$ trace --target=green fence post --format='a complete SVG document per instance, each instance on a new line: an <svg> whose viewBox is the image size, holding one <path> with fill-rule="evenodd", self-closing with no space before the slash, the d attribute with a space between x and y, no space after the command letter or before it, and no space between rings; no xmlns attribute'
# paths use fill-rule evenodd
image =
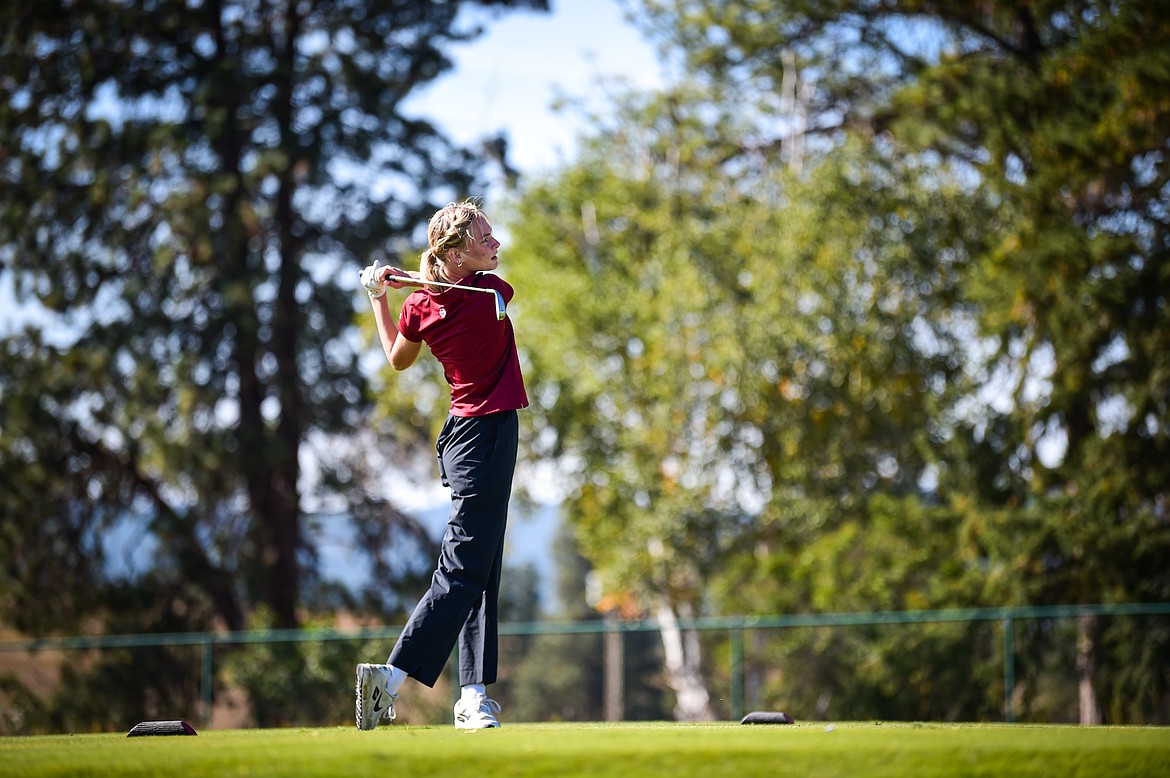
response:
<svg viewBox="0 0 1170 778"><path fill-rule="evenodd" d="M732 720L739 720L744 716L743 683L743 632L742 625L737 624L729 629L730 645L730 711Z"/></svg>
<svg viewBox="0 0 1170 778"><path fill-rule="evenodd" d="M209 633L202 642L202 658L201 681L203 725L209 727L212 716L213 696L213 642Z"/></svg>
<svg viewBox="0 0 1170 778"><path fill-rule="evenodd" d="M1014 622L1009 616L1003 620L1004 686L1004 699L1005 721L1009 723L1015 723L1014 702L1013 704L1015 679L1014 660Z"/></svg>

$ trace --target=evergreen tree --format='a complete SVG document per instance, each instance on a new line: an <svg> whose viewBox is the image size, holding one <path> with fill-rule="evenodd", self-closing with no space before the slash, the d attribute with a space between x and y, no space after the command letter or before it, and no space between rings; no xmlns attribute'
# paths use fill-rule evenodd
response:
<svg viewBox="0 0 1170 778"><path fill-rule="evenodd" d="M580 161L524 195L518 207L513 260L534 275L551 263L559 270L527 308L542 325L530 339L536 440L571 465L570 520L579 526L583 550L615 591L687 616L717 604L748 611L1149 600L1170 598L1166 406L1170 400L1166 264L1167 23L1154 2L877 4L853 2L646 0L647 29L687 63L692 80L660 96L626 99ZM816 677L876 706L878 716L990 717L998 710L989 631L976 628L891 639L875 634L813 646L787 680ZM1099 646L1133 660L1134 622L1103 625L1086 618L1075 625L1081 721L1096 721L1103 689L1113 716L1147 721L1165 707L1164 628L1146 621L1151 651L1124 673ZM904 685L899 653L970 669L980 689L944 672ZM1056 662L1065 632L1045 627L1046 645L1023 639L1029 669ZM1024 715L1059 716L1026 670L1022 682ZM867 679L858 654L882 656ZM1148 699L1141 714L1123 700ZM693 678L699 658L680 666Z"/></svg>
<svg viewBox="0 0 1170 778"><path fill-rule="evenodd" d="M824 150L851 133L927 167L946 162L966 168L970 188L980 187L997 207L994 217L968 220L985 233L977 243L963 241L961 319L972 321L965 361L978 387L953 386L939 429L956 445L939 465L941 489L967 517L966 536L989 574L987 595L1003 602L1165 601L1170 595L1170 522L1168 518L1170 373L1163 368L1170 349L1166 150L1170 134L1170 22L1156 0L1115 2L963 3L780 2L756 4L686 0L647 0L648 24L718 90L772 119L747 148L790 148L807 135ZM1090 618L1078 623L1081 721L1101 720L1096 688L1104 690L1117 717L1140 688L1168 692L1155 658L1145 662L1136 687L1094 676L1106 661L1094 647L1117 644L1133 625L1103 625ZM800 95L800 122L785 121L794 111L783 95Z"/></svg>
<svg viewBox="0 0 1170 778"><path fill-rule="evenodd" d="M369 497L360 483L362 448L329 443L366 425L369 403L353 315L363 303L356 272L376 252L403 247L438 204L474 193L477 159L403 108L404 99L450 67L444 48L478 34L462 9L547 8L545 0L427 3L177 0L132 3L98 1L6 4L0 14L0 277L22 307L13 326L0 333L0 554L5 559L0 605L6 623L34 635L102 628L116 603L150 595L124 630L243 628L258 609L278 627L297 627L316 572L305 538L305 511L317 508L351 516L377 572L388 573L387 542L399 531L403 549L417 531L402 513ZM151 560L137 578L111 580L105 540L115 530L137 536ZM381 575L366 604L393 608ZM320 485L307 495L305 462L320 468Z"/></svg>

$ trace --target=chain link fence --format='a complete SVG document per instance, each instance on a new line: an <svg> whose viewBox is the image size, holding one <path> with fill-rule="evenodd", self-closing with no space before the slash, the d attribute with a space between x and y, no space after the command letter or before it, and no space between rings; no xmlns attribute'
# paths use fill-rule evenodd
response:
<svg viewBox="0 0 1170 778"><path fill-rule="evenodd" d="M943 720L1076 722L1082 708L1085 676L1090 676L1105 723L1170 724L1170 602L707 618L679 621L682 630L697 633L713 717L735 721L751 710L785 710L800 720ZM384 661L400 629L369 627L0 639L0 734L123 730L144 719L185 719L206 727L267 726L353 726L353 665L363 661ZM491 694L508 704L509 721L670 719L674 701L662 668L662 645L656 621L592 620L501 624L501 676ZM432 690L413 683L405 691L399 719L405 723L447 723L458 680L448 675Z"/></svg>

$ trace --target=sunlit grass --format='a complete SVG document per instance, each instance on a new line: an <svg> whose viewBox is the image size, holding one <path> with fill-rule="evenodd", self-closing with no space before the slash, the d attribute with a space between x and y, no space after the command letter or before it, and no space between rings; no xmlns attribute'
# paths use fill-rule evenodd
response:
<svg viewBox="0 0 1170 778"><path fill-rule="evenodd" d="M1087 728L1064 726L895 724L868 722L781 726L693 725L666 723L616 724L514 724L495 731L461 732L449 727L392 726L365 733L350 728L204 731L197 736L128 738L117 734L0 738L0 776L169 775L198 776L249 775L326 776L386 775L423 776L667 776L678 778L722 776L1061 776L1170 776L1170 731L1158 728Z"/></svg>

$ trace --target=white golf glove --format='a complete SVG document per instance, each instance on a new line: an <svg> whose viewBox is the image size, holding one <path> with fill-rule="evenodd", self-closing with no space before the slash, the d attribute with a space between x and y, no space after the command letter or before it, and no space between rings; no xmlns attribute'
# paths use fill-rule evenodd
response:
<svg viewBox="0 0 1170 778"><path fill-rule="evenodd" d="M382 296L386 293L386 285L376 277L379 269L379 261L375 260L373 264L368 266L361 271L360 279L363 286L366 290L371 298L378 298Z"/></svg>

